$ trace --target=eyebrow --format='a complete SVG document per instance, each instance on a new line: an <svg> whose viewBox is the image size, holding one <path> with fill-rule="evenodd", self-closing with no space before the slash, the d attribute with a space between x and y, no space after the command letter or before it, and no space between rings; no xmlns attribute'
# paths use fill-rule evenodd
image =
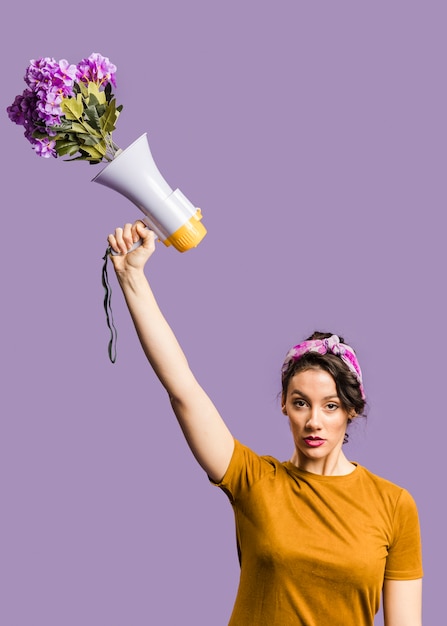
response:
<svg viewBox="0 0 447 626"><path fill-rule="evenodd" d="M298 395L302 397L307 400L309 399L308 396L299 390L297 389L295 389L291 391L291 395ZM339 398L337 394L331 394L327 396L322 399L325 400L335 399L339 400Z"/></svg>

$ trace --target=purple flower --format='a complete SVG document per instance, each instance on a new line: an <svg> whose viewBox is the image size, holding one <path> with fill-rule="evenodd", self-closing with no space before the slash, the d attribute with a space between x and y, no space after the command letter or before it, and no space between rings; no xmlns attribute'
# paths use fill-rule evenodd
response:
<svg viewBox="0 0 447 626"><path fill-rule="evenodd" d="M7 108L7 112L10 119L16 124L24 126L25 130L25 137L33 144L33 140L32 136L35 131L39 129L38 100L37 95L28 89L25 89L24 92L16 97L12 105Z"/></svg>
<svg viewBox="0 0 447 626"><path fill-rule="evenodd" d="M54 125L60 123L60 117L63 113L60 105L63 98L59 90L53 89L45 93L45 98L38 101L37 107L40 119L44 120L47 125Z"/></svg>
<svg viewBox="0 0 447 626"><path fill-rule="evenodd" d="M27 118L27 111L29 108L27 104L27 99L33 95L31 91L25 90L22 95L17 95L13 103L7 108L7 112L10 120L15 123L19 125L25 125Z"/></svg>
<svg viewBox="0 0 447 626"><path fill-rule="evenodd" d="M82 60L77 66L77 79L82 82L94 82L100 85L105 85L110 82L116 87L115 74L117 69L115 65L111 63L107 57L103 57L100 53L92 53L89 57Z"/></svg>
<svg viewBox="0 0 447 626"><path fill-rule="evenodd" d="M77 73L77 69L76 65L70 65L65 59L59 60L58 68L54 74L54 78L58 80L58 85L62 90L65 95L71 95L72 91L72 87L76 79Z"/></svg>
<svg viewBox="0 0 447 626"><path fill-rule="evenodd" d="M23 92L22 96L18 96L12 105L7 110L11 120L26 127L25 136L33 143L33 134L35 130L46 131L45 126L59 125L62 112L60 105L63 98L73 95L73 88L76 77L76 65L71 65L64 59L57 62L53 58L46 57L35 60L31 60L25 74L25 81L29 88ZM39 152L42 156L46 154L47 148L43 147Z"/></svg>
<svg viewBox="0 0 447 626"><path fill-rule="evenodd" d="M27 84L32 90L37 92L41 89L46 90L51 84L51 78L57 67L56 61L52 58L47 57L45 58L41 58L36 60L32 59L26 71L24 79Z"/></svg>
<svg viewBox="0 0 447 626"><path fill-rule="evenodd" d="M56 145L56 141L48 139L38 139L34 141L33 147L36 153L40 156L44 158L57 157L57 154L55 149Z"/></svg>
<svg viewBox="0 0 447 626"><path fill-rule="evenodd" d="M31 60L25 75L25 81L32 90L41 94L58 87L64 95L72 95L72 88L76 78L76 65L70 65L64 58L57 63L54 58L47 57L36 60Z"/></svg>

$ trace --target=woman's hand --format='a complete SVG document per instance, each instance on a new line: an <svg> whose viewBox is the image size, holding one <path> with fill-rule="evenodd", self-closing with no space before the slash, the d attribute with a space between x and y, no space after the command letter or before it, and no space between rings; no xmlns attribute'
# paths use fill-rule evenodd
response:
<svg viewBox="0 0 447 626"><path fill-rule="evenodd" d="M128 270L139 270L143 269L147 261L155 250L155 242L156 236L154 232L148 229L142 221L138 220L133 224L128 223L122 228L116 228L115 232L107 237L109 244L114 251L120 253L117 255L110 255L114 267L117 272L124 272ZM141 246L130 252L131 247L141 238L143 242Z"/></svg>

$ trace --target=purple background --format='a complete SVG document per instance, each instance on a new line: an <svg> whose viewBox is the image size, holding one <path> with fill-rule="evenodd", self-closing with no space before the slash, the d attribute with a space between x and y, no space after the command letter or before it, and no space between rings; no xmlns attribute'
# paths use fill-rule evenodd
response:
<svg viewBox="0 0 447 626"><path fill-rule="evenodd" d="M108 232L141 214L119 194L89 182L101 166L37 158L22 135L22 129L10 123L4 110L24 87L23 74L30 59L48 55L75 63L97 50L118 65L117 99L125 106L114 139L124 148L145 131L164 178L202 208L208 235L199 248L183 255L160 244L148 270L155 291L195 370L236 436L259 452L285 459L291 455L291 438L278 401L280 363L289 348L315 329L339 332L356 348L363 368L370 416L353 427L347 455L410 490L419 505L424 545L424 624L437 624L444 611L445 525L442 504L445 494L445 302L446 112L446 6L444 1L333 2L164 0L146 3L129 0L114 8L99 3L43 9L27 0L8 6L8 17L3 16L1 109L2 163L2 396L0 472L0 625L8 626L226 625L239 581L232 512L224 494L210 486L185 445L166 398L145 361L114 280L113 308L119 335L117 364L109 364L100 272Z"/></svg>

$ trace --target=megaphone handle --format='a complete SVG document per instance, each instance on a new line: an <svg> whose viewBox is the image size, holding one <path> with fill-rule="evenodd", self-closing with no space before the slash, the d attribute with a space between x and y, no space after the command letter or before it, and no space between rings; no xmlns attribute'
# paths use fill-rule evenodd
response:
<svg viewBox="0 0 447 626"><path fill-rule="evenodd" d="M131 252L136 249L140 246L142 245L143 241L144 240L140 239L135 243L134 243L132 247L128 251L128 253ZM111 250L111 254L114 256L118 256L122 253L117 252L112 249Z"/></svg>

